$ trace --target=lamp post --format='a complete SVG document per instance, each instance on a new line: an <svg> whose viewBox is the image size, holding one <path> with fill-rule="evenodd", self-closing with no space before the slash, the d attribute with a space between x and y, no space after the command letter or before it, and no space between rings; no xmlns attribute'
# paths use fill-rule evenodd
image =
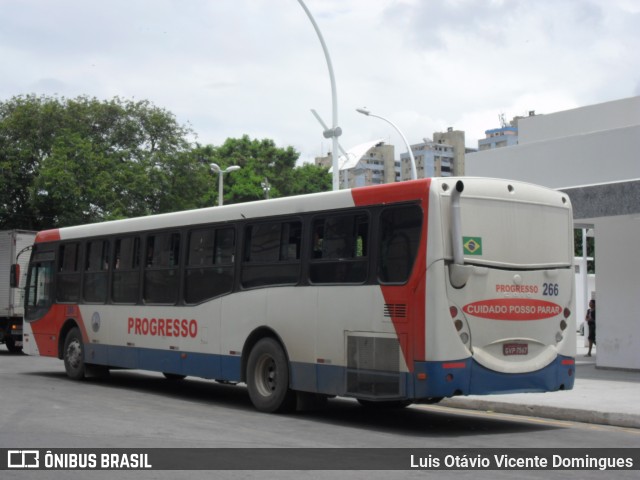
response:
<svg viewBox="0 0 640 480"><path fill-rule="evenodd" d="M326 138L332 138L332 158L333 190L339 190L339 181L338 148L339 150L338 137L341 135L342 131L338 124L337 99L336 84L331 59L328 50L321 32L310 11L302 0L297 0L306 13L314 28L321 44L326 60L329 72L331 86L332 100L332 129L324 129L323 136Z"/></svg>
<svg viewBox="0 0 640 480"><path fill-rule="evenodd" d="M400 129L396 125L386 118L378 115L373 114L368 110L364 108L359 108L355 110L364 115L373 117L378 118L388 123L396 130L403 140L408 151L411 163L411 179L417 179L416 162L410 146L406 138Z"/></svg>
<svg viewBox="0 0 640 480"><path fill-rule="evenodd" d="M271 187L271 186L267 178L265 177L263 182L261 182L261 186L263 190L265 193L265 199L269 199L269 194Z"/></svg>
<svg viewBox="0 0 640 480"><path fill-rule="evenodd" d="M238 170L242 167L238 166L231 166L223 170L215 163L211 163L210 166L212 171L219 174L219 184L218 188L219 192L219 200L218 202L219 206L223 206L223 174Z"/></svg>

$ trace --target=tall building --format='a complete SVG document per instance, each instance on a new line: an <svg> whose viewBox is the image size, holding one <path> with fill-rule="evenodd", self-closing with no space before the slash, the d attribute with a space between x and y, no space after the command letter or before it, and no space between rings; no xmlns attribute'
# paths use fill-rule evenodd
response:
<svg viewBox="0 0 640 480"><path fill-rule="evenodd" d="M481 151L510 146L517 145L519 141L519 137L518 122L527 117L518 116L514 117L508 124L504 119L504 115L500 115L501 127L487 130L485 132L486 138L478 141L478 150ZM529 111L529 117L535 116L535 111Z"/></svg>
<svg viewBox="0 0 640 480"><path fill-rule="evenodd" d="M465 131L457 131L450 127L446 132L434 132L432 141L425 138L422 143L410 145L416 162L416 170L418 178L456 176L464 175L464 166L466 149L465 144ZM401 156L402 179L406 180L411 178L410 158L408 152L403 152Z"/></svg>
<svg viewBox="0 0 640 480"><path fill-rule="evenodd" d="M339 179L340 189L353 188L400 181L400 162L394 160L394 146L385 144L383 140L379 139L355 146L339 157L339 166L340 172ZM332 172L332 164L331 153L324 157L316 157L315 161L316 165L329 167L329 171Z"/></svg>
<svg viewBox="0 0 640 480"><path fill-rule="evenodd" d="M437 143L426 139L422 143L411 145L411 149L416 163L416 168L417 178L441 177L452 176L452 171L454 156L453 146L443 143ZM411 172L410 157L408 152L405 152L400 155L401 166L402 172L401 176L402 180L407 180L411 178Z"/></svg>

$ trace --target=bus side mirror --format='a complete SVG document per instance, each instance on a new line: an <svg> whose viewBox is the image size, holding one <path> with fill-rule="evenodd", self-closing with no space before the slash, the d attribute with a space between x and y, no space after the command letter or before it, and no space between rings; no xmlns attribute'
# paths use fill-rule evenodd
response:
<svg viewBox="0 0 640 480"><path fill-rule="evenodd" d="M10 287L13 288L18 288L19 286L20 272L20 265L18 264L12 264L10 268Z"/></svg>

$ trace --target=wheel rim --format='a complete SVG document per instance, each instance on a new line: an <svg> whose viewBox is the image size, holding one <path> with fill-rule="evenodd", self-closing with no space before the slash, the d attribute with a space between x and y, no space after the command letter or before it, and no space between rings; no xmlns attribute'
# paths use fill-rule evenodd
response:
<svg viewBox="0 0 640 480"><path fill-rule="evenodd" d="M278 384L278 374L275 361L270 355L263 355L259 360L256 366L255 375L255 385L260 395L267 397L272 395L276 391Z"/></svg>
<svg viewBox="0 0 640 480"><path fill-rule="evenodd" d="M74 340L70 342L67 348L66 355L68 365L75 370L81 366L82 358L82 351L80 343L78 340L74 339Z"/></svg>

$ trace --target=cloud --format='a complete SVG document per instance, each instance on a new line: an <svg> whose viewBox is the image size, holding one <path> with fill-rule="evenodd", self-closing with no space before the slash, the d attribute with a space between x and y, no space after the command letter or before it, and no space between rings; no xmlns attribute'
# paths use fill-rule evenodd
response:
<svg viewBox="0 0 640 480"><path fill-rule="evenodd" d="M355 108L367 105L376 113L390 118L402 129L412 144L450 126L467 132L467 145L473 147L486 130L498 126L498 112L509 118L533 110L545 113L640 94L640 6L632 0L447 0L305 0L323 34L333 62L338 95L339 123L345 133L340 139L345 149L373 138L386 138L400 147L402 141L387 124L355 113ZM331 92L326 62L318 39L300 4L292 0L191 0L183 3L170 0L113 0L109 2L89 2L78 0L3 0L2 8L5 25L0 32L0 54L3 59L3 75L0 79L0 100L27 93L147 99L177 115L179 122L192 124L200 142L220 144L229 136L271 137L281 146L293 145L306 161L332 148L309 109L314 108L331 124Z"/></svg>

